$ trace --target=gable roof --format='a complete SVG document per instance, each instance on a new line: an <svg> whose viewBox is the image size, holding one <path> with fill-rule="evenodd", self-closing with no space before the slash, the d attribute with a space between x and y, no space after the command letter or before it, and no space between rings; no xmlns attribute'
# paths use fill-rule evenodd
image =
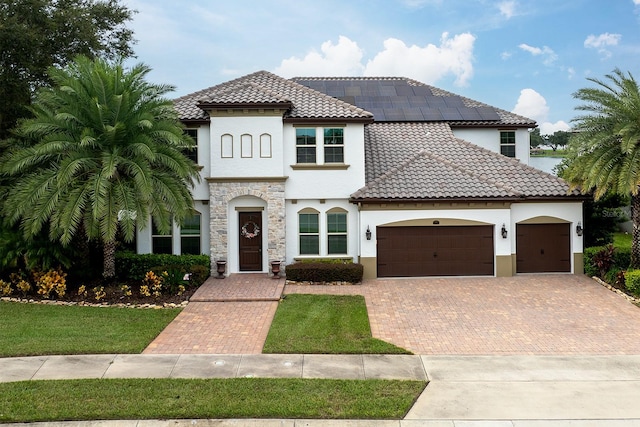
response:
<svg viewBox="0 0 640 427"><path fill-rule="evenodd" d="M265 71L260 71L175 99L174 103L181 120L188 121L208 120L209 116L205 109L222 108L285 108L284 121L340 120L345 121L370 122L374 119L371 113L363 109L307 87Z"/></svg>
<svg viewBox="0 0 640 427"><path fill-rule="evenodd" d="M365 145L366 185L350 196L353 202L452 200L503 200L508 201L565 198L578 193L570 193L568 184L560 178L521 163L515 160L456 138L448 124L441 122L398 123L385 122L368 125L365 129Z"/></svg>

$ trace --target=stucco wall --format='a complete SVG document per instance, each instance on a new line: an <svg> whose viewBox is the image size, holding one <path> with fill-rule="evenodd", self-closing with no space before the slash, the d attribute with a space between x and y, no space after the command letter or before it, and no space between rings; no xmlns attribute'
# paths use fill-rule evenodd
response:
<svg viewBox="0 0 640 427"><path fill-rule="evenodd" d="M452 130L455 136L482 147L495 152L500 153L500 129L475 129L459 128ZM529 164L530 135L527 129L516 129L516 158L521 162L525 164Z"/></svg>

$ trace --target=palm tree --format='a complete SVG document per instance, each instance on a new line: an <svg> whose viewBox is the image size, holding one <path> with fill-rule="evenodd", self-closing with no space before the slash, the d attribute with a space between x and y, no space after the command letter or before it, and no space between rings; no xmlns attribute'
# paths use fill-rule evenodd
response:
<svg viewBox="0 0 640 427"><path fill-rule="evenodd" d="M580 89L572 95L584 103L575 108L586 113L574 119L576 132L571 141L569 155L563 175L575 188L579 188L585 193L592 192L596 200L608 193L631 196L633 228L631 267L636 268L640 267L640 195L638 191L640 183L640 88L632 75L615 69L612 74L605 75L606 80L591 78L587 79L596 84L596 87Z"/></svg>
<svg viewBox="0 0 640 427"><path fill-rule="evenodd" d="M161 231L169 231L172 218L179 222L191 211L193 204L190 188L199 177L196 165L183 154L182 150L193 143L184 133L171 102L162 96L174 87L149 83L144 80L150 69L142 63L125 70L122 64L80 57L63 69L49 69L53 87L39 90L32 107L34 118L20 123L16 134L30 142L9 150L0 162L0 170L9 176L10 185L5 197L2 212L11 224L19 223L25 236L34 236L48 227L50 240L68 245L75 235L85 234L88 239L102 242L104 249L104 276L111 279L115 274L115 249L118 230L126 241L133 241L136 231L145 227L150 216Z"/></svg>

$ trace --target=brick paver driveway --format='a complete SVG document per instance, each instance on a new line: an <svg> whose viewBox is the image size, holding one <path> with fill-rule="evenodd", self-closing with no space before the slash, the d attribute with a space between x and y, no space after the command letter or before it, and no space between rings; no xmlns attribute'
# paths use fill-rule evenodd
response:
<svg viewBox="0 0 640 427"><path fill-rule="evenodd" d="M366 299L373 335L418 354L481 355L503 354L572 355L640 354L640 309L586 276L552 274L548 275L529 275L506 278L442 278L371 280L357 286L285 286L285 293L363 294Z"/></svg>
<svg viewBox="0 0 640 427"><path fill-rule="evenodd" d="M232 354L260 353L281 294L294 293L358 294L365 296L374 337L393 343L417 354L432 355L547 355L572 355L640 354L640 309L587 277L561 274L519 276L507 278L439 278L370 280L356 286L318 286L284 285L284 280L273 280L262 274L234 275L222 281L211 279L199 289L183 312L150 344L144 353L199 353Z"/></svg>

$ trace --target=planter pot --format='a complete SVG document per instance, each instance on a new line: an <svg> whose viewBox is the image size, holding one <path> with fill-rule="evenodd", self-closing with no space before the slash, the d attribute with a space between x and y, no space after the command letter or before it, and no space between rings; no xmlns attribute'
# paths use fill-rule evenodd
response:
<svg viewBox="0 0 640 427"><path fill-rule="evenodd" d="M227 261L219 260L221 261L216 261L217 271L218 276L215 277L218 279L223 279L225 278L226 266Z"/></svg>
<svg viewBox="0 0 640 427"><path fill-rule="evenodd" d="M272 261L271 264L271 269L273 274L272 278L277 279L279 278L280 269L281 263L281 261Z"/></svg>

